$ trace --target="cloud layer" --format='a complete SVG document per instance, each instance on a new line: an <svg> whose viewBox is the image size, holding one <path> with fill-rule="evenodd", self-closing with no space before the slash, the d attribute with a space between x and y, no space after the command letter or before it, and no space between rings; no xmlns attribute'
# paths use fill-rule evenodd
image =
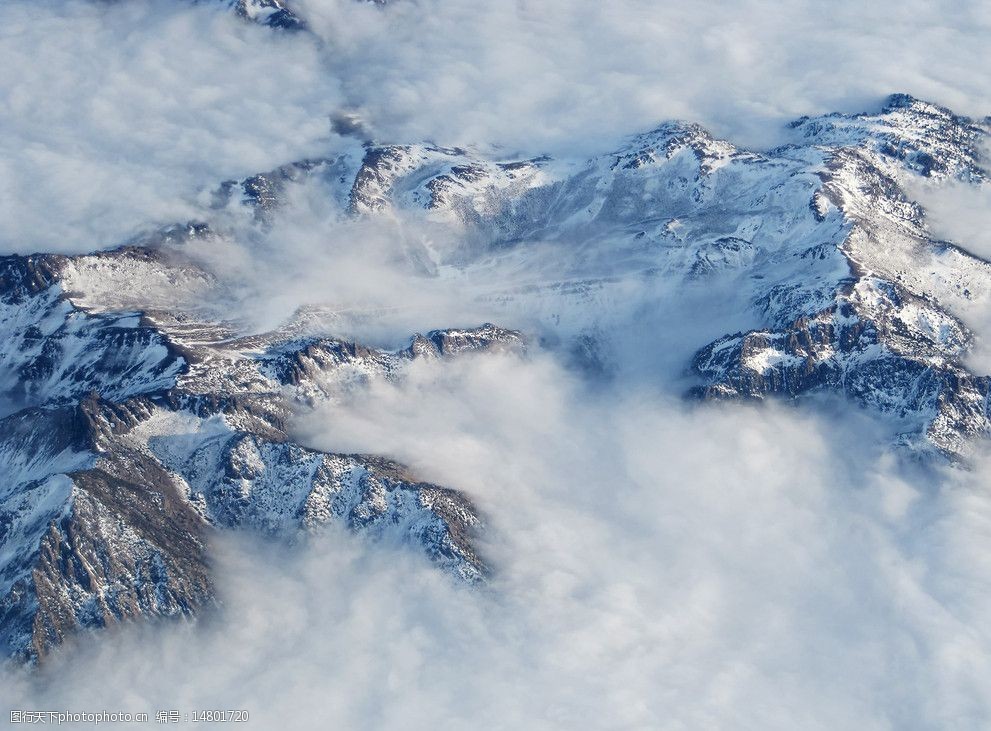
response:
<svg viewBox="0 0 991 731"><path fill-rule="evenodd" d="M991 500L983 477L940 477L941 488L896 468L890 456L872 449L872 425L773 409L685 411L659 395L618 391L592 394L544 356L490 359L441 370L424 364L404 386L380 385L352 404L340 404L300 425L311 442L325 448L385 451L412 464L426 477L464 486L489 517L484 550L497 571L489 588L476 591L457 586L409 553L333 532L295 551L245 539L223 541L219 573L227 606L216 622L192 626L136 627L85 647L34 683L5 678L6 702L31 708L248 708L259 728L530 728L919 729L984 727L990 721L991 637L982 627L991 605Z"/></svg>
<svg viewBox="0 0 991 731"><path fill-rule="evenodd" d="M0 149L0 252L88 251L113 245L147 227L187 220L197 214L196 193L226 178L251 174L323 148L330 133L327 116L335 107L337 82L323 71L315 43L303 36L289 37L240 21L223 10L174 2L142 0L132 3L12 0L4 4L0 38L0 97L4 118Z"/></svg>
<svg viewBox="0 0 991 731"><path fill-rule="evenodd" d="M521 0L479 4L468 0L399 0L384 7L342 0L299 0L301 9L328 44L331 66L340 77L349 100L388 141L430 138L447 143L496 143L533 153L607 147L616 136L640 131L672 117L698 121L742 144L765 145L779 139L781 124L800 115L839 111L855 112L874 107L888 93L904 91L951 106L962 113L981 116L991 113L991 82L979 69L991 27L991 11L981 2L836 2L826 5L808 0L785 4L759 0L689 4L630 0L602 3L591 0Z"/></svg>

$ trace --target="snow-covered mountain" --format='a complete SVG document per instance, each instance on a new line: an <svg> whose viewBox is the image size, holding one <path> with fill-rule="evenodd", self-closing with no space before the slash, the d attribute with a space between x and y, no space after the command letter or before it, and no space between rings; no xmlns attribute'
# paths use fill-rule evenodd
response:
<svg viewBox="0 0 991 731"><path fill-rule="evenodd" d="M669 123L628 139L612 153L591 157L514 159L425 143L385 144L342 137L325 155L217 186L199 221L172 226L114 249L81 256L42 254L0 259L0 459L0 649L6 656L39 659L75 631L138 617L193 614L214 601L207 536L212 530L249 529L291 538L334 521L379 539L407 543L465 582L484 581L488 569L473 540L482 520L469 498L457 490L424 482L384 456L322 453L293 442L292 414L355 392L378 379L400 381L416 361L484 358L493 351L525 354L527 341L579 355L578 364L598 378L613 365L617 322L636 332L638 310L630 307L631 283L677 295L712 287L713 297L729 296L755 327L741 332L710 322L721 337L700 333L683 366L691 372L690 398L726 400L837 394L894 423L908 454L961 463L989 429L989 376L971 371L965 360L975 337L960 318L991 297L991 264L931 235L923 208L908 197L905 185L918 178L981 184L987 175L981 153L991 128L925 102L897 94L878 113L804 118L790 126L791 143L763 153L739 149L693 124ZM300 189L323 198L341 221L410 215L459 242L454 248L407 250L408 261L426 281L469 280L477 302L498 321L528 323L529 332L488 324L429 331L399 350L368 347L335 337L312 307L270 332L248 332L219 305L226 282L194 253L221 240L264 235ZM271 1L235 4L239 12L271 22L285 8ZM665 333L643 331L643 344L664 342Z"/></svg>
<svg viewBox="0 0 991 731"><path fill-rule="evenodd" d="M211 2L224 4L239 17L271 27L292 31L305 29L306 25L304 21L285 0L196 0L200 2Z"/></svg>
<svg viewBox="0 0 991 731"><path fill-rule="evenodd" d="M241 527L290 537L336 520L364 533L420 546L435 562L467 581L481 580L486 570L470 539L479 519L470 501L458 492L418 480L402 466L372 455L324 454L291 443L285 428L293 406L329 398L371 378L401 379L404 367L420 358L457 358L461 353L523 348L520 334L492 326L417 334L406 349L391 353L333 339L300 335L295 328L238 339L218 323L191 323L182 312L121 311L133 297L168 297L179 287L192 294L209 285L210 275L189 265L173 263L161 249L129 247L91 256L7 257L3 262L2 332L8 339L0 360L10 412L0 423L0 469L6 478L1 492L0 633L5 654L39 658L77 627L99 626L135 616L189 613L212 599L204 537L211 527Z"/></svg>
<svg viewBox="0 0 991 731"><path fill-rule="evenodd" d="M835 391L902 422L904 443L953 458L964 456L973 437L988 432L988 380L963 363L974 337L959 317L988 301L991 269L986 261L930 234L922 207L908 198L904 187L916 178L980 184L987 178L980 155L989 135L988 121L974 122L905 95L894 95L879 113L801 119L790 125L792 143L762 154L741 150L692 124L669 123L633 138L615 152L588 160L493 160L468 151L427 145L366 145L359 162L354 152L298 163L243 181L241 198L263 219L289 187L322 175L330 195L349 215L370 216L420 209L432 220L456 231L464 247L436 266L490 272L493 258L521 262L504 282L484 275L484 297L511 312L534 312L544 327L609 351L609 333L597 326L611 309L622 309L630 280L684 284L724 282L760 327L701 344L691 366L699 381L691 393L705 399L747 398ZM540 271L543 281L527 281L527 271Z"/></svg>

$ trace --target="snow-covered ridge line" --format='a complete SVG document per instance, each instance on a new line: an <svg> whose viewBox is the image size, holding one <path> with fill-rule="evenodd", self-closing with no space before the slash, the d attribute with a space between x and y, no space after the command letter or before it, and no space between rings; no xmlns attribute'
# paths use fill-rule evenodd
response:
<svg viewBox="0 0 991 731"><path fill-rule="evenodd" d="M471 543L481 521L471 502L454 490L417 480L404 467L374 456L325 454L292 443L286 432L287 416L296 405L328 398L356 378L401 378L405 364L420 358L448 358L466 351L523 347L519 334L488 325L472 330L435 331L414 337L408 347L391 353L337 340L276 332L234 340L203 337L204 322L194 344L186 317L161 322L135 308L185 292L200 295L215 284L207 273L165 249L128 246L92 255L0 258L0 328L3 395L15 411L0 419L0 466L6 478L0 497L0 653L37 661L77 631L146 616L191 615L214 603L206 534L217 529L255 529L290 537L335 521L376 538L416 546L440 566L468 583L482 580L487 569Z"/></svg>
<svg viewBox="0 0 991 731"><path fill-rule="evenodd" d="M555 277L528 287L518 279L488 288L487 301L543 314L547 328L578 343L602 338L611 329L595 317L623 305L619 293L630 278L693 282L739 280L742 306L764 325L745 339L747 348L720 349L719 369L711 356L716 344L700 343L694 368L702 383L692 392L707 398L797 397L815 391L837 391L903 423L903 441L914 449L960 460L975 439L989 432L986 378L963 365L974 338L960 320L960 313L991 300L991 265L966 251L967 242L943 243L930 234L923 208L906 193L905 184L916 178L978 185L989 179L983 154L989 139L989 120L972 120L905 94L895 94L877 112L802 118L789 126L790 144L762 153L739 149L689 122L671 122L630 138L613 152L590 159L493 160L475 151L424 144L366 144L362 152L332 151L321 161L305 161L244 181L239 201L262 215L277 209L291 187L319 181L345 217L373 217L414 210L465 240L457 268L470 275L474 262L494 255L526 261L530 244L554 245L555 261L532 260L531 270L556 267ZM813 335L825 342L815 353L793 342L809 325L840 319ZM790 345L755 351L764 334ZM608 354L611 344L603 341L593 349Z"/></svg>
<svg viewBox="0 0 991 731"><path fill-rule="evenodd" d="M293 442L287 425L292 410L357 392L375 379L399 380L414 361L525 348L522 333L490 325L428 332L395 351L371 348L312 331L304 313L274 332L246 334L225 318L223 281L188 256L222 237L261 237L292 211L294 185L325 198L341 220L375 219L403 212L440 227L464 245L451 254L415 251L428 274L446 269L479 280L478 300L497 313L530 315L535 337L568 351L583 368L609 373L617 329L628 328L630 283L672 293L711 287L759 325L711 340L711 326L685 357L698 379L693 395L710 399L798 398L818 392L839 393L900 424L900 441L915 454L961 461L989 430L989 379L964 364L974 338L958 312L991 299L991 264L930 235L923 208L905 194L905 181L917 177L977 184L988 177L980 154L989 126L900 94L876 114L828 116L795 122L793 144L762 153L739 149L690 123L669 123L628 139L613 152L590 159L492 159L475 151L424 144L382 145L345 140L325 155L221 185L200 222L172 227L118 249L77 257L46 255L0 258L0 393L9 412L0 421L0 465L11 475L0 500L0 651L26 658L40 658L77 630L144 616L195 614L214 600L205 537L210 530L238 527L293 536L335 520L372 536L414 544L449 572L471 583L487 572L471 541L481 519L465 495L415 479L400 466L370 455L324 454Z"/></svg>

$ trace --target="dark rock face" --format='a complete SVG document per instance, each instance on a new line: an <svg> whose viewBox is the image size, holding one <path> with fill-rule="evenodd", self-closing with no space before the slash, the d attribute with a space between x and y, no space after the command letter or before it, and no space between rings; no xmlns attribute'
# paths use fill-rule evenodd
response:
<svg viewBox="0 0 991 731"><path fill-rule="evenodd" d="M5 591L0 603L0 643L7 655L38 660L82 627L97 627L142 616L188 614L212 599L204 547L205 520L192 509L176 480L154 461L113 441L113 434L120 429L122 410L91 396L72 408L25 410L0 422L0 436L8 473L15 481L3 489L0 518L9 528L3 544L14 555L0 566L0 585ZM27 464L16 459L27 454L33 457Z"/></svg>
<svg viewBox="0 0 991 731"><path fill-rule="evenodd" d="M37 610L33 618L30 654L40 657L80 627L98 627L143 616L190 614L213 599L204 542L205 522L191 507L176 482L154 462L136 455L123 455L113 460L100 460L96 468L68 475L75 488L71 513L49 529L41 545L36 565L32 573Z"/></svg>
<svg viewBox="0 0 991 731"><path fill-rule="evenodd" d="M0 327L6 342L0 352L0 396L16 403L27 405L72 403L94 389L115 400L169 385L184 368L183 359L160 333L142 325L138 313L128 312L86 315L68 301L58 281L67 260L58 256L15 257L0 258L0 272L6 288L0 296Z"/></svg>
<svg viewBox="0 0 991 731"><path fill-rule="evenodd" d="M980 150L987 136L987 125L956 114L945 108L919 100L907 94L894 94L889 97L879 113L866 113L854 115L831 114L813 118L803 117L789 125L803 142L837 148L862 148L872 157L879 156L926 177L951 175L977 181L986 177Z"/></svg>
<svg viewBox="0 0 991 731"><path fill-rule="evenodd" d="M872 291L864 287L853 289L834 306L812 317L801 317L784 330L752 332L725 337L703 348L694 358L693 369L708 384L692 390L694 396L709 399L759 399L776 394L791 398L815 391L837 392L873 409L902 419L920 416L926 420L923 434L906 433L906 442L925 437L930 446L949 456L961 454L971 440L988 432L988 378L971 375L952 358L965 343L965 330L950 318L943 322L940 340L898 318L900 306L905 304L895 288L879 286ZM871 311L859 298L866 290L878 299L887 312ZM925 308L925 302L907 303Z"/></svg>

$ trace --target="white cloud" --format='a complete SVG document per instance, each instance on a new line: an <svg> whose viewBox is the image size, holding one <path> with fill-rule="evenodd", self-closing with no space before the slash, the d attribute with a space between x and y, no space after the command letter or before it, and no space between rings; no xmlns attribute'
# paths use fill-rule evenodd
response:
<svg viewBox="0 0 991 731"><path fill-rule="evenodd" d="M195 193L228 177L247 175L324 148L330 133L327 115L336 108L336 81L323 72L316 44L304 36L287 36L243 22L220 9L161 0L120 3L10 0L4 4L0 35L0 96L4 117L0 148L0 251L87 251L112 245L146 227L186 220L196 214Z"/></svg>
<svg viewBox="0 0 991 731"><path fill-rule="evenodd" d="M456 278L437 276L436 266L443 254L456 244L455 233L448 227L428 223L421 214L398 212L368 219L345 218L324 185L314 181L286 190L287 206L273 215L271 227L263 231L238 219L232 225L233 234L187 252L204 267L217 274L225 286L225 296L232 292L236 301L230 308L248 322L247 329L261 331L283 325L301 307L317 307L324 313L325 327L336 336L357 338L369 344L403 345L414 330L457 325L477 325L494 313L471 301L478 288Z"/></svg>
<svg viewBox="0 0 991 731"><path fill-rule="evenodd" d="M955 243L969 252L986 260L991 260L991 184L972 185L961 183L948 182L937 185L926 185L916 182L908 187L912 196L922 204L927 213L927 222L935 237Z"/></svg>
<svg viewBox="0 0 991 731"><path fill-rule="evenodd" d="M991 81L978 70L991 26L987 3L905 2L772 2L766 1L684 3L625 0L603 3L590 0L521 0L481 3L465 0L396 0L385 7L343 0L299 0L300 8L327 42L330 63L342 80L350 103L361 110L386 141L433 139L446 143L496 143L533 153L608 147L618 135L640 131L672 117L698 121L739 143L763 145L780 138L780 125L799 115L872 109L889 93L903 91L951 106L961 113L982 116L991 112Z"/></svg>
<svg viewBox="0 0 991 731"><path fill-rule="evenodd" d="M382 385L303 424L311 440L327 448L383 451L411 462L424 476L467 488L489 517L484 549L496 570L488 589L460 588L410 554L333 532L301 552L235 538L221 542L221 581L228 605L219 621L195 627L139 627L101 638L35 684L5 681L15 705L80 708L248 707L258 727L315 728L629 728L983 728L990 720L991 636L981 628L991 606L989 494L983 477L940 476L937 482L904 472L874 447L870 425L804 416L793 410L704 408L690 412L648 392L589 393L551 360L486 359L444 369L423 365L403 387Z"/></svg>

